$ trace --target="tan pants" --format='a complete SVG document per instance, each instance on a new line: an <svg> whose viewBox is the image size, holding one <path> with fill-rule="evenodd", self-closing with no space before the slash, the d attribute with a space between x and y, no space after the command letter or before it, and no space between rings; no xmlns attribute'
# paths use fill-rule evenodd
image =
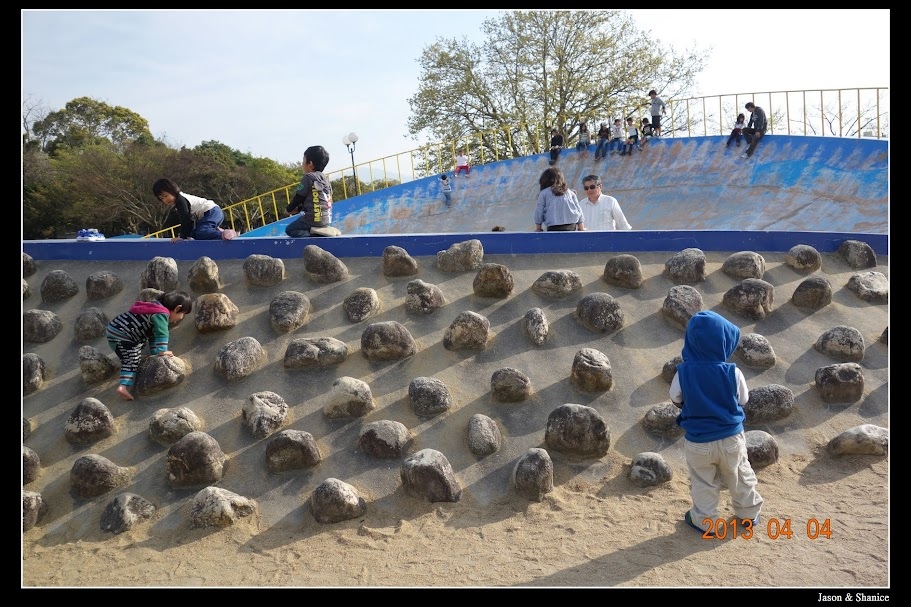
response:
<svg viewBox="0 0 911 607"><path fill-rule="evenodd" d="M692 521L704 530L710 527L702 522L707 518L714 520L719 518L718 506L722 481L730 492L735 516L739 519L754 519L759 515L763 500L756 488L758 481L748 459L744 432L730 437L706 443L697 443L684 440L687 464L691 483L691 497L693 505L690 511Z"/></svg>

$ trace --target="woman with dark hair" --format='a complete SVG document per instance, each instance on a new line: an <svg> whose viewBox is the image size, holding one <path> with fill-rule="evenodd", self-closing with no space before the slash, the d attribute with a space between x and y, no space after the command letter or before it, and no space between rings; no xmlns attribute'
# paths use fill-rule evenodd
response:
<svg viewBox="0 0 911 607"><path fill-rule="evenodd" d="M585 230L583 213L575 192L569 189L563 173L559 168L551 167L544 171L539 179L540 190L534 215L535 231L544 231L541 225L547 225L547 231L577 231Z"/></svg>

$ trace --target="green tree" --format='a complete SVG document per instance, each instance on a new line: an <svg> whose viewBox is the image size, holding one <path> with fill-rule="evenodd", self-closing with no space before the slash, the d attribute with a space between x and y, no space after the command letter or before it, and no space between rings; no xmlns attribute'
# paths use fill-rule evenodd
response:
<svg viewBox="0 0 911 607"><path fill-rule="evenodd" d="M34 139L41 142L41 149L53 156L60 148L75 149L107 142L119 150L132 141L151 143L153 139L146 120L131 110L118 106L111 106L103 102L87 97L80 97L67 103L64 109L49 113L42 119L31 122L31 132Z"/></svg>
<svg viewBox="0 0 911 607"><path fill-rule="evenodd" d="M421 67L418 92L409 99L411 114L407 126L414 139L424 132L434 138L457 141L477 132L486 133L478 143L480 150L471 149L472 156L511 157L544 151L548 143L550 127L559 129L570 143L575 137L580 120L590 122L644 111L648 90L656 89L665 100L687 92L704 66L707 54L693 49L679 54L636 28L631 16L621 11L546 10L542 11L513 11L485 21L481 28L486 38L482 46L465 40L439 39L425 48L418 61ZM432 152L425 161L432 166L440 164ZM439 153L450 155L453 149Z"/></svg>

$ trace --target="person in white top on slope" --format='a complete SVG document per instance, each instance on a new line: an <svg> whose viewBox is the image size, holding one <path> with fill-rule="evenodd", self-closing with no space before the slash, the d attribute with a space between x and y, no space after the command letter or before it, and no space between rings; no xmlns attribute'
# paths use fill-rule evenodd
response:
<svg viewBox="0 0 911 607"><path fill-rule="evenodd" d="M591 174L583 178L583 187L587 200L581 203L586 220L585 224L587 230L605 231L622 230L631 230L632 228L621 209L617 200L613 197L602 193L602 181L597 175Z"/></svg>

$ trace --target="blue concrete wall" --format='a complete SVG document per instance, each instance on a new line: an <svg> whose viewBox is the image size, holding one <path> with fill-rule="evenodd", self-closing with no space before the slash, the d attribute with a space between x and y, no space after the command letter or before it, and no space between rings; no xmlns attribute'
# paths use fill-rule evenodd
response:
<svg viewBox="0 0 911 607"><path fill-rule="evenodd" d="M680 138L654 141L631 157L610 156L601 162L583 158L574 150L564 150L558 165L581 194L581 179L590 172L601 175L606 192L618 198L634 230L618 232L532 233L538 178L548 164L548 155L542 154L474 167L470 177L456 177L453 207L443 205L438 175L342 201L334 205L334 225L343 230L343 237L291 239L284 236L284 227L293 217L261 228L232 241L203 241L172 243L166 239L113 239L102 242L76 242L72 240L24 241L22 250L36 259L148 260L157 255L192 261L204 255L214 259L243 259L254 253L281 258L300 256L306 244L315 244L339 257L380 256L387 245L401 246L414 256L432 255L466 239L480 239L487 254L507 254L663 251L675 252L691 247L709 251L786 251L796 244L807 244L824 253L834 251L847 239L867 241L877 254L888 255L889 204L888 143L884 141L771 135L763 140L752 159L739 159L740 149L724 150L725 137ZM492 225L505 225L507 233L491 233Z"/></svg>
<svg viewBox="0 0 911 607"><path fill-rule="evenodd" d="M581 197L581 178L591 173L600 175L605 185L604 191L618 199L634 230L754 230L888 233L888 142L879 140L769 135L762 141L752 159L739 158L744 147L725 150L726 137L697 137L653 140L641 153L636 149L631 157L610 156L605 160L583 159L574 149L563 151L558 165ZM452 209L444 205L437 175L335 203L333 224L347 234L391 234L489 231L495 225L502 225L511 231L531 231L540 174L549 166L547 153L473 167L470 177L455 177ZM247 236L282 236L289 219L250 232Z"/></svg>

